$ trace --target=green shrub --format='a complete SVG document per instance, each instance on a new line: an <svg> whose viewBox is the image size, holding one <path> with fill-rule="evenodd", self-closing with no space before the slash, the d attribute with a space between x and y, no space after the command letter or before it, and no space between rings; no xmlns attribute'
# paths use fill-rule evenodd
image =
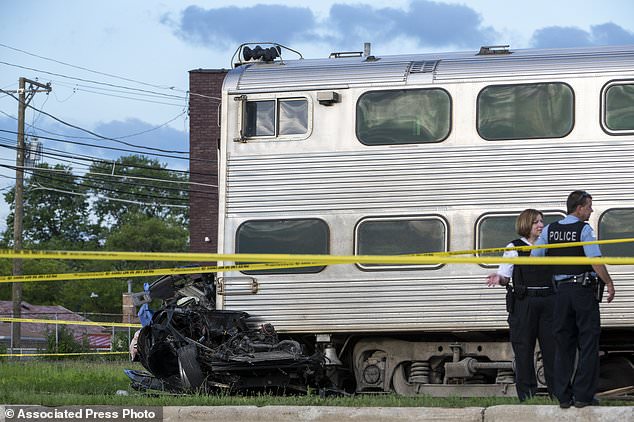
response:
<svg viewBox="0 0 634 422"><path fill-rule="evenodd" d="M87 352L90 350L88 337L84 337L81 343L74 338L72 331L65 326L58 326L57 335L55 331L49 331L47 334L47 344L46 353L57 353L61 354L68 353L78 353ZM60 356L56 357L50 357L59 359L70 358L75 358L75 356Z"/></svg>

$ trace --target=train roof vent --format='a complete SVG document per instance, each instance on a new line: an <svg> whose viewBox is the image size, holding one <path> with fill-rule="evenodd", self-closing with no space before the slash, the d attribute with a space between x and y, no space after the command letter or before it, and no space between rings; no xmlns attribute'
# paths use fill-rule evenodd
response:
<svg viewBox="0 0 634 422"><path fill-rule="evenodd" d="M410 68L409 73L430 73L434 72L440 60L434 60L432 61L419 61L413 62Z"/></svg>
<svg viewBox="0 0 634 422"><path fill-rule="evenodd" d="M481 46L479 52L475 55L507 55L513 53L509 49L510 45L494 45L490 46Z"/></svg>

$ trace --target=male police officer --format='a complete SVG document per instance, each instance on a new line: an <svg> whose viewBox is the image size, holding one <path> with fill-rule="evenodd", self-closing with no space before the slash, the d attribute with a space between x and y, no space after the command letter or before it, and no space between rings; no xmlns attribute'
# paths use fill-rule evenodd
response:
<svg viewBox="0 0 634 422"><path fill-rule="evenodd" d="M615 293L613 282L604 264L592 265L560 265L552 266L556 295L554 314L554 331L556 347L555 362L554 392L562 408L577 407L583 407L597 403L594 397L598 386L600 319L599 306L593 287L597 282L597 275L606 285L608 303L613 300ZM592 241L596 240L593 230L586 222L593 211L591 195L584 191L572 191L567 200L567 216L558 222L545 226L535 245L546 244ZM532 251L532 256L578 256L597 257L602 255L597 244L574 247L538 249ZM576 372L571 382L577 349L579 349L579 357Z"/></svg>

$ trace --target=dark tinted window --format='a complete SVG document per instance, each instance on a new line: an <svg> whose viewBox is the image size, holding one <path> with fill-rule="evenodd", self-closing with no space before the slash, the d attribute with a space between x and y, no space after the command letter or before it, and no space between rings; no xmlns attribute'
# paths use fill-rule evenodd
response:
<svg viewBox="0 0 634 422"><path fill-rule="evenodd" d="M573 129L573 91L568 85L561 83L541 83L537 84L490 86L483 89L478 96L477 111L477 129L482 137L488 140L506 140L530 138L557 138L565 136Z"/></svg>
<svg viewBox="0 0 634 422"><path fill-rule="evenodd" d="M436 252L444 252L447 248L447 230L445 222L437 217L419 217L415 218L405 218L367 219L360 222L356 230L356 255L399 255ZM429 268L434 266L396 264L392 265L378 264L359 264L361 268L376 269L413 268Z"/></svg>
<svg viewBox="0 0 634 422"><path fill-rule="evenodd" d="M598 230L600 240L634 238L634 209L630 208L614 209L606 211L600 218ZM600 246L601 251L603 256L625 256L630 257L634 256L634 243L617 243L615 244L605 244Z"/></svg>
<svg viewBox="0 0 634 422"><path fill-rule="evenodd" d="M613 85L608 88L605 93L605 124L608 129L613 130L634 130L634 82L627 84L623 84Z"/></svg>
<svg viewBox="0 0 634 422"><path fill-rule="evenodd" d="M243 223L238 229L236 235L236 253L277 254L329 254L329 232L327 224L323 220L313 219L281 219L277 220L254 220ZM243 271L249 274L292 273L312 273L321 271L325 266L299 268L258 271Z"/></svg>
<svg viewBox="0 0 634 422"><path fill-rule="evenodd" d="M439 89L425 89L423 90L403 90L375 91L366 93L361 96L357 104L356 121L356 129L358 138L363 144L372 145L411 144L438 142L446 138L450 130L451 107L450 98L446 91Z"/></svg>
<svg viewBox="0 0 634 422"><path fill-rule="evenodd" d="M477 226L477 242L476 249L502 248L515 239L520 237L515 231L515 222L520 213L515 214L495 215L485 216L478 221ZM553 222L561 220L565 215L564 213L548 212L544 214L544 226ZM495 256L502 256L502 253L496 253ZM494 256L490 254L484 254L483 256Z"/></svg>

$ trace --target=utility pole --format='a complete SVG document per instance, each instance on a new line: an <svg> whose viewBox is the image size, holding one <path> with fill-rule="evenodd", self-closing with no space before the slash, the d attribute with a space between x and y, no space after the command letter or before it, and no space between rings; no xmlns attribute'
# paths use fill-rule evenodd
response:
<svg viewBox="0 0 634 422"><path fill-rule="evenodd" d="M19 96L18 107L18 126L16 164L16 176L15 195L14 218L14 251L22 250L23 212L24 171L25 155L26 151L24 135L25 129L25 110L35 93L40 92L45 92L49 93L51 89L50 83L44 84L21 77L19 79L19 88L17 92ZM12 285L13 318L21 318L22 289L22 283L15 281ZM12 322L12 349L21 346L21 326L20 322ZM23 270L22 259L16 257L13 261L13 275L16 276L22 275ZM27 93L26 83L30 84Z"/></svg>

